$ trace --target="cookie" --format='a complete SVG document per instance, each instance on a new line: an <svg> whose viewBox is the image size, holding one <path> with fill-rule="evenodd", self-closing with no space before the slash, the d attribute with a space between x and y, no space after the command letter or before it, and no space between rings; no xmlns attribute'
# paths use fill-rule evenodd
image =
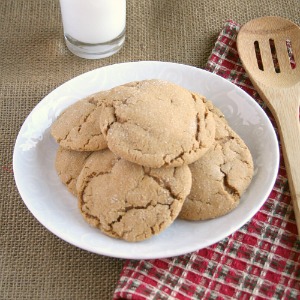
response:
<svg viewBox="0 0 300 300"><path fill-rule="evenodd" d="M204 97L193 93L173 83L161 80L143 80L145 81L134 82L113 88L108 92L106 101L102 101L103 107L100 120L100 127L107 141L109 149L117 155L129 161L145 166L154 168L167 167L174 167L192 163L201 157L211 146L214 141L215 133L215 122L212 114L206 106Z"/></svg>
<svg viewBox="0 0 300 300"><path fill-rule="evenodd" d="M51 127L51 133L54 138L63 148L79 151L95 151L107 148L107 144L105 139L103 136L99 126L99 122L101 107L98 106L101 93L92 95L71 105L54 121Z"/></svg>
<svg viewBox="0 0 300 300"><path fill-rule="evenodd" d="M241 196L250 184L253 174L253 163L251 154L248 148L241 138L233 131L221 115L215 114L216 126L216 142L208 152L197 161L189 166L192 174L192 185L191 192L185 202L179 215L179 218L190 220L203 220L215 218L226 214L236 208L240 201Z"/></svg>
<svg viewBox="0 0 300 300"><path fill-rule="evenodd" d="M205 98L204 97L204 101L207 108L213 113L213 117L214 117L216 123L217 123L221 121L226 123L227 125L227 121L224 114L223 113L219 108L214 105L213 104L211 101ZM223 125L222 125L217 128L217 125L216 128L216 134L220 134L220 131L222 127L223 129Z"/></svg>
<svg viewBox="0 0 300 300"><path fill-rule="evenodd" d="M84 165L86 160L92 152L88 152L76 151L66 149L59 147L57 151L55 163L55 167L61 181L66 185L68 189L73 195L77 196L76 183L77 179Z"/></svg>
<svg viewBox="0 0 300 300"><path fill-rule="evenodd" d="M188 166L172 168L153 169L135 164L120 158L107 149L101 151L95 152L89 157L77 180L77 186L79 205L80 211L87 222L91 225L98 228L106 235L132 242L141 241L149 238L159 233L172 224L180 211L185 198L189 194L191 186L191 174Z"/></svg>

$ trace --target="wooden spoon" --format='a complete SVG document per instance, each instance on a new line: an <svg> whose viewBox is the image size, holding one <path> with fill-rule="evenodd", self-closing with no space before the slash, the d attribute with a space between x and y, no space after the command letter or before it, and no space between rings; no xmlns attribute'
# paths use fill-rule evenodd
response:
<svg viewBox="0 0 300 300"><path fill-rule="evenodd" d="M271 111L274 117L278 127L288 179L296 220L298 235L300 235L300 134L299 115L300 93L300 29L297 25L290 21L280 17L270 16L251 20L242 27L237 38L237 46L239 55L244 67L250 78L254 86Z"/></svg>

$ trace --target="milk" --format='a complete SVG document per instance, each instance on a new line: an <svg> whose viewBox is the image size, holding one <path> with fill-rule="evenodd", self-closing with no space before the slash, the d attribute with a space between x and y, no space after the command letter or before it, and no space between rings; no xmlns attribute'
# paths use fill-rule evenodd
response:
<svg viewBox="0 0 300 300"><path fill-rule="evenodd" d="M83 43L94 44L105 43L114 39L120 35L125 30L126 20L126 0L60 0L61 11L64 30L65 35Z"/></svg>

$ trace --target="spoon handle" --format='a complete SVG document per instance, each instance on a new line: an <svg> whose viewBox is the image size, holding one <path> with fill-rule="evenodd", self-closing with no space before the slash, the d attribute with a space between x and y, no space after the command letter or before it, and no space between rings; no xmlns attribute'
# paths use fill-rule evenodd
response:
<svg viewBox="0 0 300 300"><path fill-rule="evenodd" d="M263 98L267 97L266 101L276 121L278 128L287 174L290 191L295 215L298 232L300 236L300 135L299 112L300 93L299 89L293 88L292 89L268 90L263 91Z"/></svg>

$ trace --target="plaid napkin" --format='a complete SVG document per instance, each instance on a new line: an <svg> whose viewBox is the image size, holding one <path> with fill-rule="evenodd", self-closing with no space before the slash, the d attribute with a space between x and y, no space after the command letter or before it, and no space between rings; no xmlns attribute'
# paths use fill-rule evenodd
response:
<svg viewBox="0 0 300 300"><path fill-rule="evenodd" d="M126 260L121 276L114 294L114 299L232 299L300 299L300 241L297 237L297 232L283 159L281 154L281 162L276 182L272 191L266 202L255 216L239 230L223 240L207 248L188 254L172 258L148 260ZM236 45L236 39L240 26L232 21L227 21L224 28L220 34L207 64L206 69L229 80L250 94L264 108L276 128L270 113L253 87L242 66L238 56Z"/></svg>

